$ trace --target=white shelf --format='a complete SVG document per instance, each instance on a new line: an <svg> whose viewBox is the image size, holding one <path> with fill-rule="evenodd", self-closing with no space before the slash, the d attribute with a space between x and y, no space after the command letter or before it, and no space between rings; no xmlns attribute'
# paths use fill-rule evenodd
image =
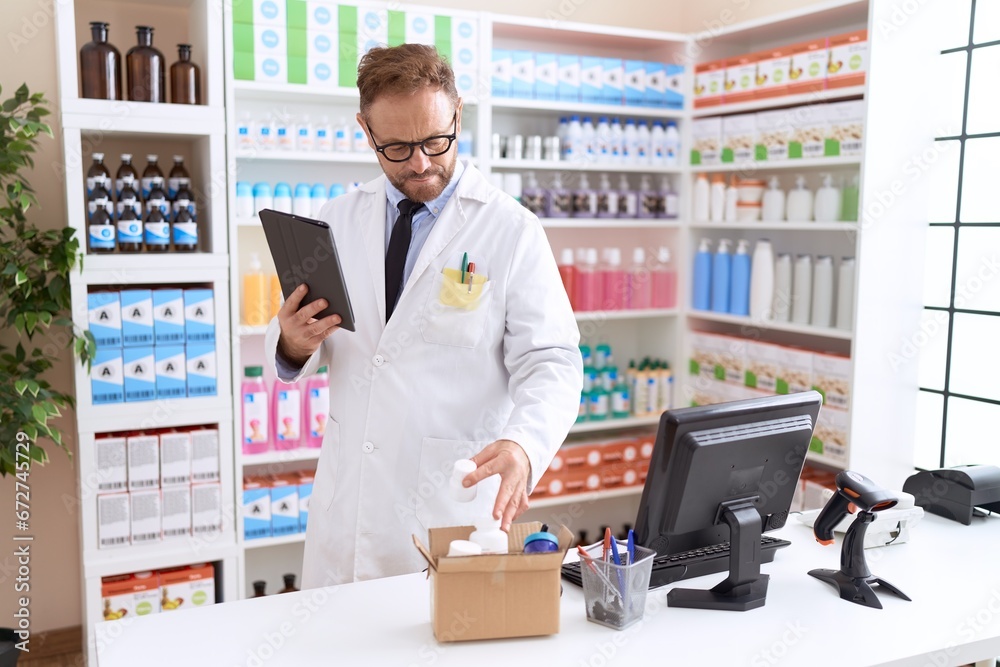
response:
<svg viewBox="0 0 1000 667"><path fill-rule="evenodd" d="M236 80L231 83L237 100L257 100L271 102L280 99L292 102L306 102L355 101L359 99L359 90L355 87L318 87L305 84L273 83Z"/></svg>
<svg viewBox="0 0 1000 667"><path fill-rule="evenodd" d="M765 330L782 331L818 337L846 340L853 340L853 333L849 330L830 328L826 328L782 322L756 320L749 317L724 314L707 311L693 310L688 312L689 317L705 320L738 325Z"/></svg>
<svg viewBox="0 0 1000 667"><path fill-rule="evenodd" d="M301 532L277 537L251 539L242 541L244 549L256 549L291 544L303 543L305 540L306 532Z"/></svg>
<svg viewBox="0 0 1000 667"><path fill-rule="evenodd" d="M619 173L672 174L678 174L683 172L682 167L669 167L654 165L630 165L598 162L585 160L574 161L560 160L532 160L498 159L491 162L491 168L506 170L556 170L569 172L580 171Z"/></svg>
<svg viewBox="0 0 1000 667"><path fill-rule="evenodd" d="M224 108L202 105L159 104L143 102L116 101L73 98L62 102L61 119L63 128L75 128L84 131L95 131L104 134L123 133L147 138L168 135L199 137L225 132L225 113Z"/></svg>
<svg viewBox="0 0 1000 667"><path fill-rule="evenodd" d="M532 500L529 496L530 509L534 509L578 503L591 503L609 499L641 495L644 485L635 485L604 490L567 494L550 497L545 497Z"/></svg>
<svg viewBox="0 0 1000 667"><path fill-rule="evenodd" d="M316 162L338 164L369 164L374 166L378 164L374 151L357 153L353 152L289 151L276 150L262 151L245 150L237 151L236 158L240 160L262 162Z"/></svg>
<svg viewBox="0 0 1000 667"><path fill-rule="evenodd" d="M539 218L543 228L553 229L557 228L580 229L674 229L681 227L680 221L675 219L643 219L621 218Z"/></svg>
<svg viewBox="0 0 1000 667"><path fill-rule="evenodd" d="M797 222L788 221L784 222L710 223L691 223L691 229L708 230L762 230L789 231L848 232L853 233L858 231L859 227L857 222Z"/></svg>
<svg viewBox="0 0 1000 667"><path fill-rule="evenodd" d="M117 271L166 270L181 271L207 269L226 269L229 265L229 255L224 253L141 253L85 254L83 261L83 275ZM190 281L181 279L184 283Z"/></svg>
<svg viewBox="0 0 1000 667"><path fill-rule="evenodd" d="M754 173L760 171L802 169L831 168L861 165L861 156L834 156L830 157L792 159L774 162L764 161L752 161L711 165L693 165L689 168L693 173L710 172L743 172Z"/></svg>
<svg viewBox="0 0 1000 667"><path fill-rule="evenodd" d="M660 415L646 417L635 417L615 419L609 419L601 421L587 421L575 424L570 429L569 434L575 434L604 431L621 430L637 427L659 425Z"/></svg>
<svg viewBox="0 0 1000 667"><path fill-rule="evenodd" d="M674 308L669 309L620 310L592 311L580 312L574 313L578 322L587 321L620 320L661 318L674 316L678 314L678 310Z"/></svg>
<svg viewBox="0 0 1000 667"><path fill-rule="evenodd" d="M242 465L246 467L279 463L314 461L318 460L320 453L320 448L316 448L298 447L300 448L289 450L273 450L260 454L255 454L249 455L245 453L242 457Z"/></svg>
<svg viewBox="0 0 1000 667"><path fill-rule="evenodd" d="M165 399L137 402L90 405L84 410L78 410L79 431L84 432L93 432L124 431L226 422L231 421L233 408L232 396L227 394L211 397ZM224 352L224 347L219 346L217 351Z"/></svg>
<svg viewBox="0 0 1000 667"><path fill-rule="evenodd" d="M232 537L220 533L210 537L191 537L138 546L125 546L117 548L101 549L84 554L84 577L100 577L173 567L202 562L213 562L234 557L236 553L236 545Z"/></svg>
<svg viewBox="0 0 1000 667"><path fill-rule="evenodd" d="M696 109L692 110L691 114L693 118L751 112L763 110L795 106L808 105L863 97L865 93L865 85L830 89L806 93L754 100L741 103L729 104Z"/></svg>
<svg viewBox="0 0 1000 667"><path fill-rule="evenodd" d="M679 120L685 118L685 112L682 110L653 107L617 105L613 104L585 103L570 101L556 101L513 98L500 98L494 97L491 102L493 109L513 112L524 111L524 112L547 111L558 113L581 115L601 115L627 117L637 117L659 119L674 119Z"/></svg>

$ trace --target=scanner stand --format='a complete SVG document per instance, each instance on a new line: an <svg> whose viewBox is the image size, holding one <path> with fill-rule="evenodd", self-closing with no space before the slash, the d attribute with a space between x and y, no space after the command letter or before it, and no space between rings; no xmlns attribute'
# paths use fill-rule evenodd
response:
<svg viewBox="0 0 1000 667"><path fill-rule="evenodd" d="M754 504L754 497L721 504L719 510L720 517L730 528L730 571L728 577L710 590L685 589L677 588L670 591L667 596L668 606L675 607L737 611L745 611L765 606L769 576L760 573L761 555L761 516Z"/></svg>
<svg viewBox="0 0 1000 667"><path fill-rule="evenodd" d="M864 551L864 539L868 525L877 519L875 513L867 511L859 511L856 518L847 531L842 547L840 570L816 569L809 571L810 575L829 583L838 589L841 598L864 606L881 609L882 606L872 586L878 585L907 601L912 600L895 586L884 580L871 574L866 563Z"/></svg>

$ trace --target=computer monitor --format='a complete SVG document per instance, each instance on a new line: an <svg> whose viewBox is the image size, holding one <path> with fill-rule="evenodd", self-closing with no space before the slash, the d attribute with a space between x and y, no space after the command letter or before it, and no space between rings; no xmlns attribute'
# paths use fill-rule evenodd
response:
<svg viewBox="0 0 1000 667"><path fill-rule="evenodd" d="M718 609L747 610L762 606L765 602L768 576L760 573L761 534L784 527L823 399L817 391L806 392L666 411L662 415L636 522L636 542L665 555L730 541L730 576L711 590L673 589L668 595L669 606Z"/></svg>

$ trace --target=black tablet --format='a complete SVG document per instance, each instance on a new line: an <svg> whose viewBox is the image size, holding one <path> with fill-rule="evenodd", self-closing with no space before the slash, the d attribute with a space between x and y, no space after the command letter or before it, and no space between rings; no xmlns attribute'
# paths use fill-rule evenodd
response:
<svg viewBox="0 0 1000 667"><path fill-rule="evenodd" d="M283 295L287 299L297 286L304 283L310 288L302 302L302 306L321 298L326 299L329 305L314 316L317 320L337 313L342 319L340 328L355 332L354 316L342 269L331 229L325 222L267 209L262 209L259 215L276 269Z"/></svg>

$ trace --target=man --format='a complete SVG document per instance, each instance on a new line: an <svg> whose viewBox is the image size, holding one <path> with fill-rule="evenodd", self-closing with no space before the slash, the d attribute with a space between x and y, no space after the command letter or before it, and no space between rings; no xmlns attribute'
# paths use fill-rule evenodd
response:
<svg viewBox="0 0 1000 667"><path fill-rule="evenodd" d="M528 492L539 479L576 418L582 384L579 331L539 220L508 196L490 185L478 170L457 160L456 138L462 127L462 102L456 92L453 72L432 46L406 45L370 50L359 63L360 123L385 175L327 204L319 216L332 226L354 310L357 332L338 331L339 315L314 320L326 301L300 306L308 287L302 286L288 298L267 332L266 349L282 379L295 380L328 364L330 371L330 413L316 474L305 546L303 587L313 587L420 571L423 561L410 539L432 527L469 524L492 515L506 529L528 507ZM464 486L477 485L473 502L457 503L449 489L455 461L471 458L478 467L464 478Z"/></svg>

